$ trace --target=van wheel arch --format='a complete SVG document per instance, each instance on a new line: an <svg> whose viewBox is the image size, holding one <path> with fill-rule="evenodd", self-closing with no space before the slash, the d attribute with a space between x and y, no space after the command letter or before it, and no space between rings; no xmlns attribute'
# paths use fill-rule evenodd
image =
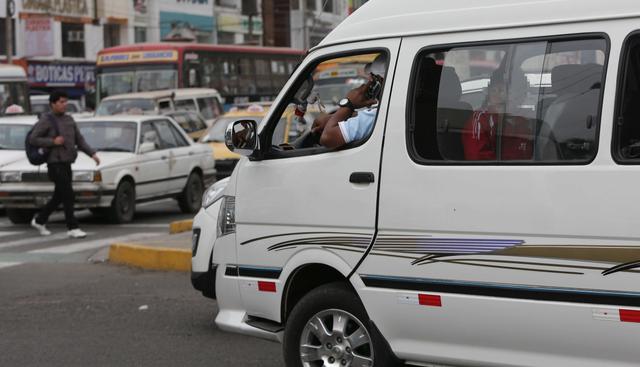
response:
<svg viewBox="0 0 640 367"><path fill-rule="evenodd" d="M323 264L316 263L312 264L306 264L295 269L288 278L284 288L281 312L281 318L283 325L295 306L307 293L318 287L329 283L342 282L346 284L356 293L351 284L344 275L334 268Z"/></svg>

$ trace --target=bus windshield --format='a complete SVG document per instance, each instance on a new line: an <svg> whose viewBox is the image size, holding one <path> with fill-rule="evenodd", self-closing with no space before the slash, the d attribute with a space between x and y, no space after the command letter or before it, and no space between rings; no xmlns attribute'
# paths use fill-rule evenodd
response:
<svg viewBox="0 0 640 367"><path fill-rule="evenodd" d="M27 85L25 82L0 82L0 116L8 115L23 114L29 113Z"/></svg>
<svg viewBox="0 0 640 367"><path fill-rule="evenodd" d="M98 77L98 82L101 99L113 95L135 92L139 92L170 89L177 88L178 75L177 70L172 68L152 69L153 68L146 69L138 67L124 69L119 67L117 71L100 73Z"/></svg>

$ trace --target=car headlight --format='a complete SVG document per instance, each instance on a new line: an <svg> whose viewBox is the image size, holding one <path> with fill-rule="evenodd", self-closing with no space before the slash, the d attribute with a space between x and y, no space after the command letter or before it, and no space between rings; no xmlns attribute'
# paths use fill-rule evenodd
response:
<svg viewBox="0 0 640 367"><path fill-rule="evenodd" d="M3 182L21 182L21 172L19 171L7 171L9 172L4 172L0 173L0 181Z"/></svg>
<svg viewBox="0 0 640 367"><path fill-rule="evenodd" d="M208 188L203 195L202 202L202 206L206 209L222 197L224 190L229 182L229 178L225 178L217 182Z"/></svg>
<svg viewBox="0 0 640 367"><path fill-rule="evenodd" d="M90 171L73 171L72 174L72 181L79 182L91 182L95 181L96 178L100 178L98 181L101 181L101 178L100 172Z"/></svg>
<svg viewBox="0 0 640 367"><path fill-rule="evenodd" d="M217 237L221 237L228 234L235 233L235 196L223 196L223 199L218 216L217 231Z"/></svg>

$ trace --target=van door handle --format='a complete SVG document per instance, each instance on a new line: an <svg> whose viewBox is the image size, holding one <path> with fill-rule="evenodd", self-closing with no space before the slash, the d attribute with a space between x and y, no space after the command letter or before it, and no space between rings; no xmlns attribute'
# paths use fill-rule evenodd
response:
<svg viewBox="0 0 640 367"><path fill-rule="evenodd" d="M375 181L373 172L352 172L350 176L349 181L352 183L372 183Z"/></svg>
<svg viewBox="0 0 640 367"><path fill-rule="evenodd" d="M161 156L162 161L163 160L166 160L167 158L167 156Z"/></svg>

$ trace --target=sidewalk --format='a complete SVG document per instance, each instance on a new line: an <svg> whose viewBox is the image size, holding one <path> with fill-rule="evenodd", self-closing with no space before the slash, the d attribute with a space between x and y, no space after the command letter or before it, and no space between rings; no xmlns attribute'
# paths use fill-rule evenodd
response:
<svg viewBox="0 0 640 367"><path fill-rule="evenodd" d="M192 220L173 222L169 225L168 234L151 237L147 239L130 243L114 243L110 245L108 258L109 262L139 267L146 269L157 270L190 271L191 263L191 236Z"/></svg>

